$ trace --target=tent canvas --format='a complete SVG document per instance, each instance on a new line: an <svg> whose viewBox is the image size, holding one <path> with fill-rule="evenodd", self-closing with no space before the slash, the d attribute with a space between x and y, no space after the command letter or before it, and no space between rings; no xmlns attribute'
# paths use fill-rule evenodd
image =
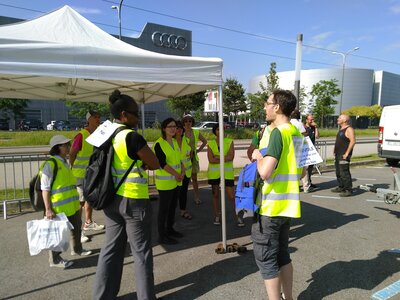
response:
<svg viewBox="0 0 400 300"><path fill-rule="evenodd" d="M141 49L128 44L106 33L67 5L60 9L35 19L13 24L0 26L0 98L17 98L107 102L108 96L116 88L142 102L146 103L168 98L181 96L221 85L222 81L222 60L218 58L184 57L161 54Z"/></svg>

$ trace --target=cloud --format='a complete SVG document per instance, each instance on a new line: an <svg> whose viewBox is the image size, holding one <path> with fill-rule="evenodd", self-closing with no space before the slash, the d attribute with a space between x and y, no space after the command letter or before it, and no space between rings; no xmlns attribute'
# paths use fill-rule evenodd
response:
<svg viewBox="0 0 400 300"><path fill-rule="evenodd" d="M101 14L101 10L93 8L74 7L72 8L81 14Z"/></svg>
<svg viewBox="0 0 400 300"><path fill-rule="evenodd" d="M354 40L358 42L370 42L374 40L376 38L372 35L363 35L356 37Z"/></svg>
<svg viewBox="0 0 400 300"><path fill-rule="evenodd" d="M394 5L390 7L390 11L395 14L400 14L400 4L395 4L397 5Z"/></svg>
<svg viewBox="0 0 400 300"><path fill-rule="evenodd" d="M334 33L330 31L327 32L323 32L316 35L312 36L310 40L311 44L315 45L319 45L324 41L330 36Z"/></svg>
<svg viewBox="0 0 400 300"><path fill-rule="evenodd" d="M400 49L400 42L395 43L391 44L386 47L387 50L396 50Z"/></svg>

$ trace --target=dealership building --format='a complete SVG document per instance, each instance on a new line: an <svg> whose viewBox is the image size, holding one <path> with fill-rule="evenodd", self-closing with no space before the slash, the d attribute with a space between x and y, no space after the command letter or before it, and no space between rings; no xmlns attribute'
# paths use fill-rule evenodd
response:
<svg viewBox="0 0 400 300"><path fill-rule="evenodd" d="M187 30L151 23L147 23L138 37L134 38L122 36L121 39L125 42L139 48L154 52L170 55L187 56L192 56L192 32ZM42 122L44 127L53 120L69 120L72 128L82 126L84 120L71 115L68 107L64 101L60 100L53 100L30 99L28 106L23 110L25 120L38 120ZM171 115L167 108L166 100L144 104L145 118L145 126L150 126L156 121L160 122ZM0 25L5 25L24 21L26 20L0 16ZM9 119L9 129L15 129L20 121L19 119ZM0 112L0 121L7 118ZM117 39L119 37L114 35Z"/></svg>
<svg viewBox="0 0 400 300"><path fill-rule="evenodd" d="M354 106L369 106L377 104L381 106L400 104L400 75L391 73L384 71L375 71L370 69L346 68L344 74L342 102L342 111ZM300 78L300 86L304 88L307 95L311 90L313 85L322 80L329 80L336 79L338 87L342 88L343 68L335 69L318 69L302 70ZM279 87L283 89L294 90L295 71L287 71L285 72L277 72L279 79ZM249 93L255 93L260 90L260 82L267 86L267 80L265 75L260 75L251 79L249 83ZM334 98L339 102L335 107L335 115L339 115L339 103L341 95ZM307 105L309 98L306 98L305 101Z"/></svg>

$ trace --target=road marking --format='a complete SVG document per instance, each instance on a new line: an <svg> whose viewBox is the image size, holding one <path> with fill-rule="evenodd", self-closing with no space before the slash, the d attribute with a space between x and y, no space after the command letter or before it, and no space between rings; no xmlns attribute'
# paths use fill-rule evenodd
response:
<svg viewBox="0 0 400 300"><path fill-rule="evenodd" d="M387 169L387 167L383 166L374 166L376 167L372 166L369 166L365 168L378 169Z"/></svg>
<svg viewBox="0 0 400 300"><path fill-rule="evenodd" d="M390 250L388 250L388 252L393 253L400 253L400 249L396 249L394 248Z"/></svg>
<svg viewBox="0 0 400 300"><path fill-rule="evenodd" d="M317 198L321 198L336 199L340 199L340 197L330 196L326 196L312 195L312 197Z"/></svg>
<svg viewBox="0 0 400 300"><path fill-rule="evenodd" d="M396 282L373 294L372 297L373 299L384 300L388 299L400 293L400 280Z"/></svg>
<svg viewBox="0 0 400 300"><path fill-rule="evenodd" d="M331 176L319 175L315 175L312 177L318 178L316 177L320 178L335 179L336 179L336 176ZM369 178L365 178L353 177L353 179L358 180L366 180L375 181L378 179Z"/></svg>
<svg viewBox="0 0 400 300"><path fill-rule="evenodd" d="M378 202L382 203L385 201L381 200L372 199L368 199L365 201L372 202Z"/></svg>

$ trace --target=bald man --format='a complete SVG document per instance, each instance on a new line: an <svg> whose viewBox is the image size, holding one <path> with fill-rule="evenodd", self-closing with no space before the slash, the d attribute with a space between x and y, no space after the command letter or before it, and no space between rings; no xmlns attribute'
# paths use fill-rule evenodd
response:
<svg viewBox="0 0 400 300"><path fill-rule="evenodd" d="M348 115L341 114L337 119L337 123L340 127L336 137L335 145L334 149L335 161L336 175L338 183L338 187L331 190L332 192L339 193L339 197L347 197L352 195L352 180L350 172L350 161L354 146L356 142L354 129L350 125L350 119Z"/></svg>

